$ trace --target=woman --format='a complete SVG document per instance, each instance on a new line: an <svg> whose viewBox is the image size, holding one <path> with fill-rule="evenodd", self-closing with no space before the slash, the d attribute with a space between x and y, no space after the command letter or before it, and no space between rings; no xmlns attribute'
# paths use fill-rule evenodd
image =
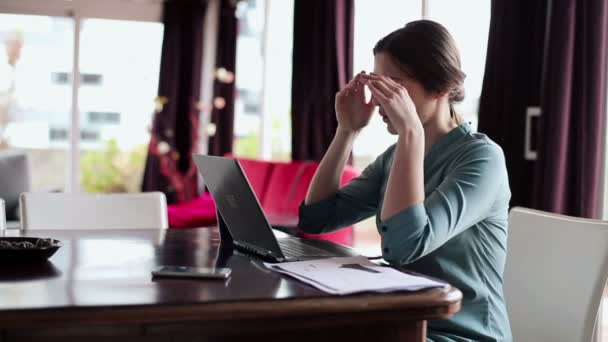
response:
<svg viewBox="0 0 608 342"><path fill-rule="evenodd" d="M463 85L465 75L460 69L460 58L452 38L444 27L432 21L421 20L410 23L379 41L374 49L375 61L373 74L360 73L336 95L335 104L338 127L333 140L318 168L300 211L300 225L306 233L323 233L349 225L375 214L385 261L445 280L463 292L462 310L449 319L428 322L428 341L512 341L503 295L502 279L506 254L508 207L510 192L502 149L483 134L475 133L454 111L453 104L464 98ZM398 136L397 141L364 170L362 174L340 190L339 179L357 134L367 125L376 105L390 133ZM363 86L369 87L373 98L366 103Z"/></svg>

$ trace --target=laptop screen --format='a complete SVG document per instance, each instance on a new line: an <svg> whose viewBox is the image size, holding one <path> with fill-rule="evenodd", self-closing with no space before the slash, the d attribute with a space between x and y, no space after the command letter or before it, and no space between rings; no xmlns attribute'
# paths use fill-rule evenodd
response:
<svg viewBox="0 0 608 342"><path fill-rule="evenodd" d="M221 214L234 240L248 243L266 251L272 252L277 256L283 256L275 237L256 197L237 160L230 158L193 154L195 163L215 201L217 208Z"/></svg>

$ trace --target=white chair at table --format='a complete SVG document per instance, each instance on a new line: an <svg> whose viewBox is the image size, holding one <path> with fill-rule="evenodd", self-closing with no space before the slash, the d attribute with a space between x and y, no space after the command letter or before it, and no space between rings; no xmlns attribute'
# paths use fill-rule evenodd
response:
<svg viewBox="0 0 608 342"><path fill-rule="evenodd" d="M608 274L608 222L604 221L578 218L529 209L516 207L511 210L509 216L508 248L504 284L504 289L514 341L591 342L600 305Z"/></svg>
<svg viewBox="0 0 608 342"><path fill-rule="evenodd" d="M70 193L29 192L21 194L20 198L21 222L22 229L26 230L33 229L166 229L168 225L166 197L162 192L107 194Z"/></svg>

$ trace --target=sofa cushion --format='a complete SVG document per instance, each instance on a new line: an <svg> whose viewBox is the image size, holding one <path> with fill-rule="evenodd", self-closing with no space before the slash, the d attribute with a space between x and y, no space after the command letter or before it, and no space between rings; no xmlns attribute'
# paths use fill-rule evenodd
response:
<svg viewBox="0 0 608 342"><path fill-rule="evenodd" d="M216 207L214 201L209 193L205 193L189 201L168 205L168 222L170 228L182 228L201 227L213 225L216 223Z"/></svg>
<svg viewBox="0 0 608 342"><path fill-rule="evenodd" d="M238 160L248 180L260 203L264 201L265 196L269 181L274 167L274 163L266 161L240 158Z"/></svg>
<svg viewBox="0 0 608 342"><path fill-rule="evenodd" d="M272 225L297 227L299 206L304 199L309 186L319 163L310 161L278 162L247 159L238 159L269 221ZM209 226L216 224L215 203L208 192L190 201L169 205L169 226L173 228L179 228ZM300 231L297 235L308 238L327 240L346 245L352 245L353 237L353 230L351 226L334 232L317 235L306 234ZM351 179L359 175L358 171L351 167L346 166L342 175L341 185L348 183Z"/></svg>
<svg viewBox="0 0 608 342"><path fill-rule="evenodd" d="M261 203L263 209L266 214L270 216L280 216L289 213L289 199L295 190L300 175L303 162L298 161L287 163L275 163L266 191L266 195L264 199Z"/></svg>

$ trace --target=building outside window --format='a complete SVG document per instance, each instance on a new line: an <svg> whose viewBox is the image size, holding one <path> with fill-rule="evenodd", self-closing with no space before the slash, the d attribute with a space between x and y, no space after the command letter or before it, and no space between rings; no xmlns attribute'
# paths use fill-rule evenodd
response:
<svg viewBox="0 0 608 342"><path fill-rule="evenodd" d="M0 149L25 151L30 159L32 190L79 190L95 192L139 191L149 136L150 121L154 110L154 99L157 93L163 30L163 25L158 22L102 19L78 17L0 13L0 41L4 45L0 55ZM78 106L77 121L73 118L72 105L74 95L72 80L75 55L78 55L80 76L77 90ZM71 129L76 122L78 126L73 130L79 134L77 146L70 138ZM79 36L78 51L74 51L74 38ZM73 180L69 170L78 170ZM73 159L73 153L77 149L79 158ZM75 27L81 28L76 36Z"/></svg>

